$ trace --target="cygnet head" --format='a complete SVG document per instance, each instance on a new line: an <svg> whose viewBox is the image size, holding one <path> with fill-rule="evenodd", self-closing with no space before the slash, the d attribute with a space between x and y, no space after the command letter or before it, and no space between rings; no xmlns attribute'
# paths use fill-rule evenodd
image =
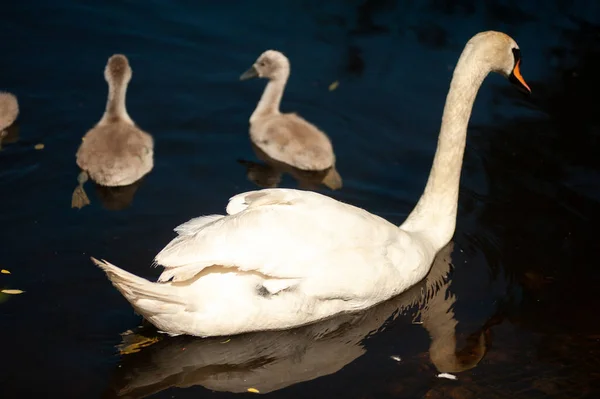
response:
<svg viewBox="0 0 600 399"><path fill-rule="evenodd" d="M127 57L121 54L115 54L109 58L107 64L105 68L104 74L106 81L110 84L127 84L130 80L132 76L132 70L129 64Z"/></svg>
<svg viewBox="0 0 600 399"><path fill-rule="evenodd" d="M19 112L19 108L18 104L17 99L13 94L5 92L0 92L0 131L8 127L13 124L17 117Z"/></svg>
<svg viewBox="0 0 600 399"><path fill-rule="evenodd" d="M531 93L531 90L520 73L521 55L519 47L515 41L509 36L501 32L491 31L486 31L473 36L466 45L465 52L476 53L491 70L504 76L520 90L527 93Z"/></svg>
<svg viewBox="0 0 600 399"><path fill-rule="evenodd" d="M261 54L250 69L240 76L240 80L245 80L256 77L263 78L267 78L272 80L279 79L284 79L289 76L290 66L289 61L285 55L278 51L272 50L267 50Z"/></svg>

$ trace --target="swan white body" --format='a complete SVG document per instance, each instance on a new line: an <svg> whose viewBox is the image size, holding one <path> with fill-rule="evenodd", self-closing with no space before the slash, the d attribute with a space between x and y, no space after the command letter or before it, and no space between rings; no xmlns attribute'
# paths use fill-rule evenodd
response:
<svg viewBox="0 0 600 399"><path fill-rule="evenodd" d="M137 310L161 330L174 334L211 335L227 335L256 330L283 329L310 323L341 312L367 308L407 289L425 276L436 252L432 245L416 234L409 234L383 219L361 209L313 192L281 189L269 189L236 195L230 201L226 211L230 216L213 215L194 219L176 228L179 236L156 256L156 262L166 267L159 280L163 284L155 284L114 269L109 265L103 266L113 282L132 279L132 284L126 284L121 291Z"/></svg>
<svg viewBox="0 0 600 399"><path fill-rule="evenodd" d="M203 336L227 335L260 330L286 329L306 324L342 313L368 308L404 291L422 279L429 271L435 254L450 241L455 229L459 183L468 121L477 91L486 75L492 70L517 77L521 85L525 85L519 73L518 45L509 37L499 32L484 32L469 40L457 65L446 104L438 146L427 186L416 207L403 224L398 227L364 210L313 192L284 189L269 189L239 194L230 199L226 216L212 215L193 219L175 229L179 235L157 255L155 261L166 268L156 284L125 271L107 262L94 260L107 274L110 280L140 314L162 331L175 335L184 334Z"/></svg>

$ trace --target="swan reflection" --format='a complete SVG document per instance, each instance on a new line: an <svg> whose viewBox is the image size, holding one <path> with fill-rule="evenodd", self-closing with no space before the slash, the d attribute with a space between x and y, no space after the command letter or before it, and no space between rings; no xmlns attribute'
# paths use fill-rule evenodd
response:
<svg viewBox="0 0 600 399"><path fill-rule="evenodd" d="M125 186L117 186L111 187L105 186L95 183L95 187L96 193L102 203L103 207L108 210L112 210L116 211L125 209L130 206L138 190L144 179L142 178L129 185Z"/></svg>
<svg viewBox="0 0 600 399"><path fill-rule="evenodd" d="M308 171L299 169L285 163L276 160L272 158L254 144L251 145L257 157L264 163L260 163L246 160L238 160L238 163L246 167L247 178L261 188L274 188L278 186L284 173L291 175L298 183L299 188L307 190L316 190L322 184L332 190L336 190L342 187L342 179L336 169L335 165L328 169L320 171Z"/></svg>
<svg viewBox="0 0 600 399"><path fill-rule="evenodd" d="M14 123L4 129L0 129L0 151L4 145L16 142L19 138L20 134L20 128L18 122L14 122Z"/></svg>
<svg viewBox="0 0 600 399"><path fill-rule="evenodd" d="M452 241L439 252L427 277L402 295L362 312L342 315L325 321L291 330L252 333L236 336L201 339L187 336L169 337L159 334L151 327L142 327L136 332L126 332L119 348L124 355L115 373L109 392L119 397L142 398L172 387L186 388L199 385L211 390L238 393L253 387L264 393L272 392L295 384L335 373L365 353L366 349L361 342L368 336L385 328L386 322L413 311L431 337L430 359L440 372L454 373L470 369L478 364L486 352L485 332L475 332L467 350L456 353L456 322L452 309L457 297L449 292L450 281L447 277L451 267L451 254L453 247Z"/></svg>

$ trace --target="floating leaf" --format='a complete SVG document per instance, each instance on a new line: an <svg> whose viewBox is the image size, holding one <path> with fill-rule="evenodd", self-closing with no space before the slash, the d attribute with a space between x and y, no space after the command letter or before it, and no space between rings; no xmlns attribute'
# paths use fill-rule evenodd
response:
<svg viewBox="0 0 600 399"><path fill-rule="evenodd" d="M224 344L225 344L231 341L230 337L229 339L228 339L219 343Z"/></svg>
<svg viewBox="0 0 600 399"><path fill-rule="evenodd" d="M338 82L337 80L333 82L329 85L329 88L328 86L329 91L332 91L338 88L339 84L339 80Z"/></svg>
<svg viewBox="0 0 600 399"><path fill-rule="evenodd" d="M1 268L0 273L5 274L11 274L11 272L5 269L2 269Z"/></svg>
<svg viewBox="0 0 600 399"><path fill-rule="evenodd" d="M248 388L247 391L251 393L259 393L259 390L255 388Z"/></svg>
<svg viewBox="0 0 600 399"><path fill-rule="evenodd" d="M0 291L2 293L11 295L15 295L24 293L26 291L24 291L17 289L4 289Z"/></svg>
<svg viewBox="0 0 600 399"><path fill-rule="evenodd" d="M121 355L125 355L140 352L142 348L147 347L159 341L159 337L146 337L139 335L135 335L131 336L131 343L127 344L118 345L119 352Z"/></svg>
<svg viewBox="0 0 600 399"><path fill-rule="evenodd" d="M37 150L41 150L44 149L45 145L42 143L38 143L40 144L37 144L33 147Z"/></svg>

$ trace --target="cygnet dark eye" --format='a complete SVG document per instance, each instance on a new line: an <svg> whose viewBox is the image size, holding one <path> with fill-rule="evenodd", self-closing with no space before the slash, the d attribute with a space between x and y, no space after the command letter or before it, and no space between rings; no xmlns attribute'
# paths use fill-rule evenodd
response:
<svg viewBox="0 0 600 399"><path fill-rule="evenodd" d="M259 66L263 67L266 66L266 62L264 61L260 61L259 64Z"/></svg>

